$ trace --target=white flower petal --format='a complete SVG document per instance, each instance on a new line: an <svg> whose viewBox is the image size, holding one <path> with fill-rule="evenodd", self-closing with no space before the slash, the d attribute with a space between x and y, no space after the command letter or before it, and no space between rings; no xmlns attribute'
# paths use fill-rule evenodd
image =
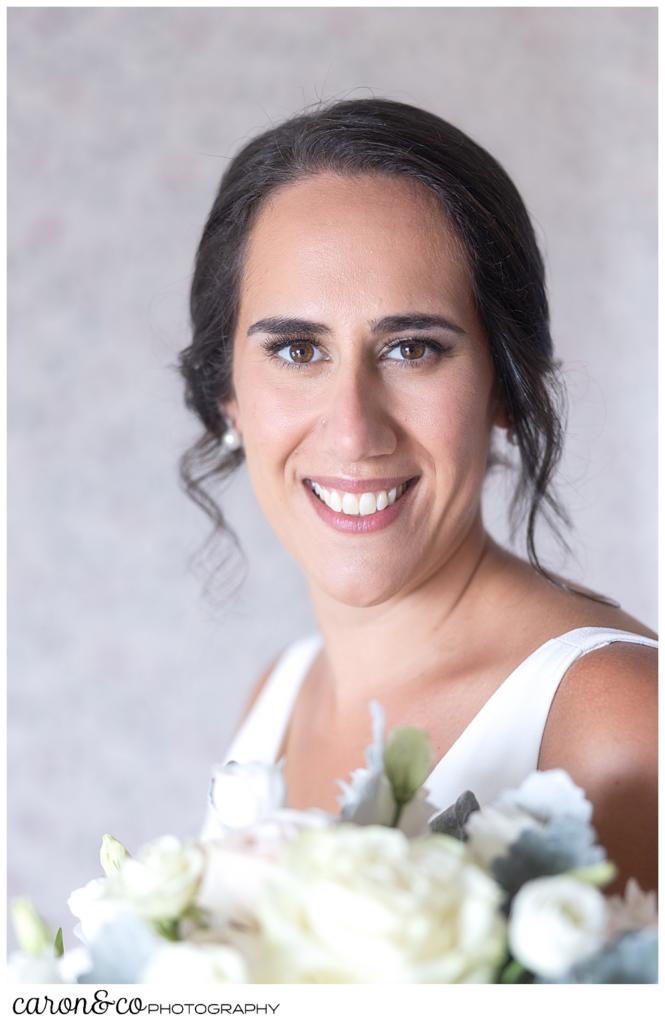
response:
<svg viewBox="0 0 665 1024"><path fill-rule="evenodd" d="M177 942L164 945L149 963L141 979L141 983L165 986L180 986L218 983L245 983L250 980L246 963L237 950L225 945L201 945L185 942Z"/></svg>
<svg viewBox="0 0 665 1024"><path fill-rule="evenodd" d="M563 975L578 961L596 953L605 942L607 911L604 897L597 889L564 875L534 879L524 884L513 901L509 927L509 942L514 958L543 979L555 979Z"/></svg>
<svg viewBox="0 0 665 1024"><path fill-rule="evenodd" d="M457 982L468 979L490 981L505 952L505 923L499 908L503 895L499 887L470 860L463 844L449 837L430 835L410 840L397 828L345 825L302 833L285 853L279 874L267 884L257 903L257 915L266 943L258 978L260 982L311 983Z"/></svg>
<svg viewBox="0 0 665 1024"><path fill-rule="evenodd" d="M258 762L230 763L214 768L209 793L209 800L212 816L222 829L247 828L269 816L286 803L286 788L284 780L282 763L268 764Z"/></svg>
<svg viewBox="0 0 665 1024"><path fill-rule="evenodd" d="M556 816L569 815L583 822L587 823L591 821L593 809L591 803L587 800L583 790L574 783L568 773L560 769L532 772L517 789L505 790L493 805L500 808L514 807L544 822Z"/></svg>

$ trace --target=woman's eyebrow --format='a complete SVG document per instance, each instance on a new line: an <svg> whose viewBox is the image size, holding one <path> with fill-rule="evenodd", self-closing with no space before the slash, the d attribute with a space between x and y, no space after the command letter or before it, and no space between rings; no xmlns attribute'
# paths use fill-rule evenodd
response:
<svg viewBox="0 0 665 1024"><path fill-rule="evenodd" d="M247 332L248 336L259 332L273 334L305 333L328 334L332 333L329 327L319 323L298 318L280 317L269 317L256 322L249 327Z"/></svg>
<svg viewBox="0 0 665 1024"><path fill-rule="evenodd" d="M443 316L421 313L412 313L408 314L386 316L376 321L371 321L370 326L373 333L386 333L406 330L429 329L436 327L442 328L451 332L462 335L466 333L461 327Z"/></svg>
<svg viewBox="0 0 665 1024"><path fill-rule="evenodd" d="M421 313L411 313L409 314L391 315L370 322L370 328L373 334L379 334L405 330L429 329L438 327L463 336L466 332L459 326L443 316ZM299 318L283 317L269 317L257 321L248 328L247 336L260 332L279 335L311 333L331 335L331 329L324 324Z"/></svg>

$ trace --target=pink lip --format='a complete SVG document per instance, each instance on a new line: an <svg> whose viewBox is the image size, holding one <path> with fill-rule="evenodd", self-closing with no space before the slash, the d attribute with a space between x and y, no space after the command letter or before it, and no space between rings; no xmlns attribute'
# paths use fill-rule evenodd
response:
<svg viewBox="0 0 665 1024"><path fill-rule="evenodd" d="M309 479L328 489L352 493L378 492L383 490L388 491L413 478L408 476L393 478L370 478L364 479L340 478L321 476L316 476Z"/></svg>
<svg viewBox="0 0 665 1024"><path fill-rule="evenodd" d="M415 489L418 480L415 480L393 504L380 511L368 516L359 516L347 515L341 512L335 512L316 496L307 483L303 481L303 486L315 511L321 519L333 528L341 532L360 534L366 534L380 530L388 526L396 520L410 501L412 493Z"/></svg>

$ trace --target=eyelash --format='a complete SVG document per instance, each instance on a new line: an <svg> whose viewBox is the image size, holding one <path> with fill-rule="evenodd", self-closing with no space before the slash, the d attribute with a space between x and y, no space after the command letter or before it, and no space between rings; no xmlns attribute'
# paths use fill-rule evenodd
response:
<svg viewBox="0 0 665 1024"><path fill-rule="evenodd" d="M286 337L276 338L263 342L262 346L269 356L282 366L300 371L321 361L300 363L280 358L278 352L287 347L300 343L307 343L318 349L318 344L310 337ZM391 352L403 345L417 343L424 344L429 350L430 354L440 358L452 351L452 346L447 346L431 338L423 337L414 337L410 338L402 338L392 344L386 351ZM417 359L388 360L411 368L418 368L429 363L431 359L424 357Z"/></svg>

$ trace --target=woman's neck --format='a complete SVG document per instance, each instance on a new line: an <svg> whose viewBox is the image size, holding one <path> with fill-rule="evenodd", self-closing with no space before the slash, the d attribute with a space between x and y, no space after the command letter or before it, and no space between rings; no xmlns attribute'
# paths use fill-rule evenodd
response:
<svg viewBox="0 0 665 1024"><path fill-rule="evenodd" d="M505 553L485 532L480 513L466 534L446 559L424 582L407 594L402 593L381 605L365 608L345 605L318 589L310 590L324 644L319 677L325 680L326 700L331 712L342 714L363 705L380 693L383 699L398 698L404 686L436 672L440 674L459 665L481 623L491 609L500 567L505 564Z"/></svg>

